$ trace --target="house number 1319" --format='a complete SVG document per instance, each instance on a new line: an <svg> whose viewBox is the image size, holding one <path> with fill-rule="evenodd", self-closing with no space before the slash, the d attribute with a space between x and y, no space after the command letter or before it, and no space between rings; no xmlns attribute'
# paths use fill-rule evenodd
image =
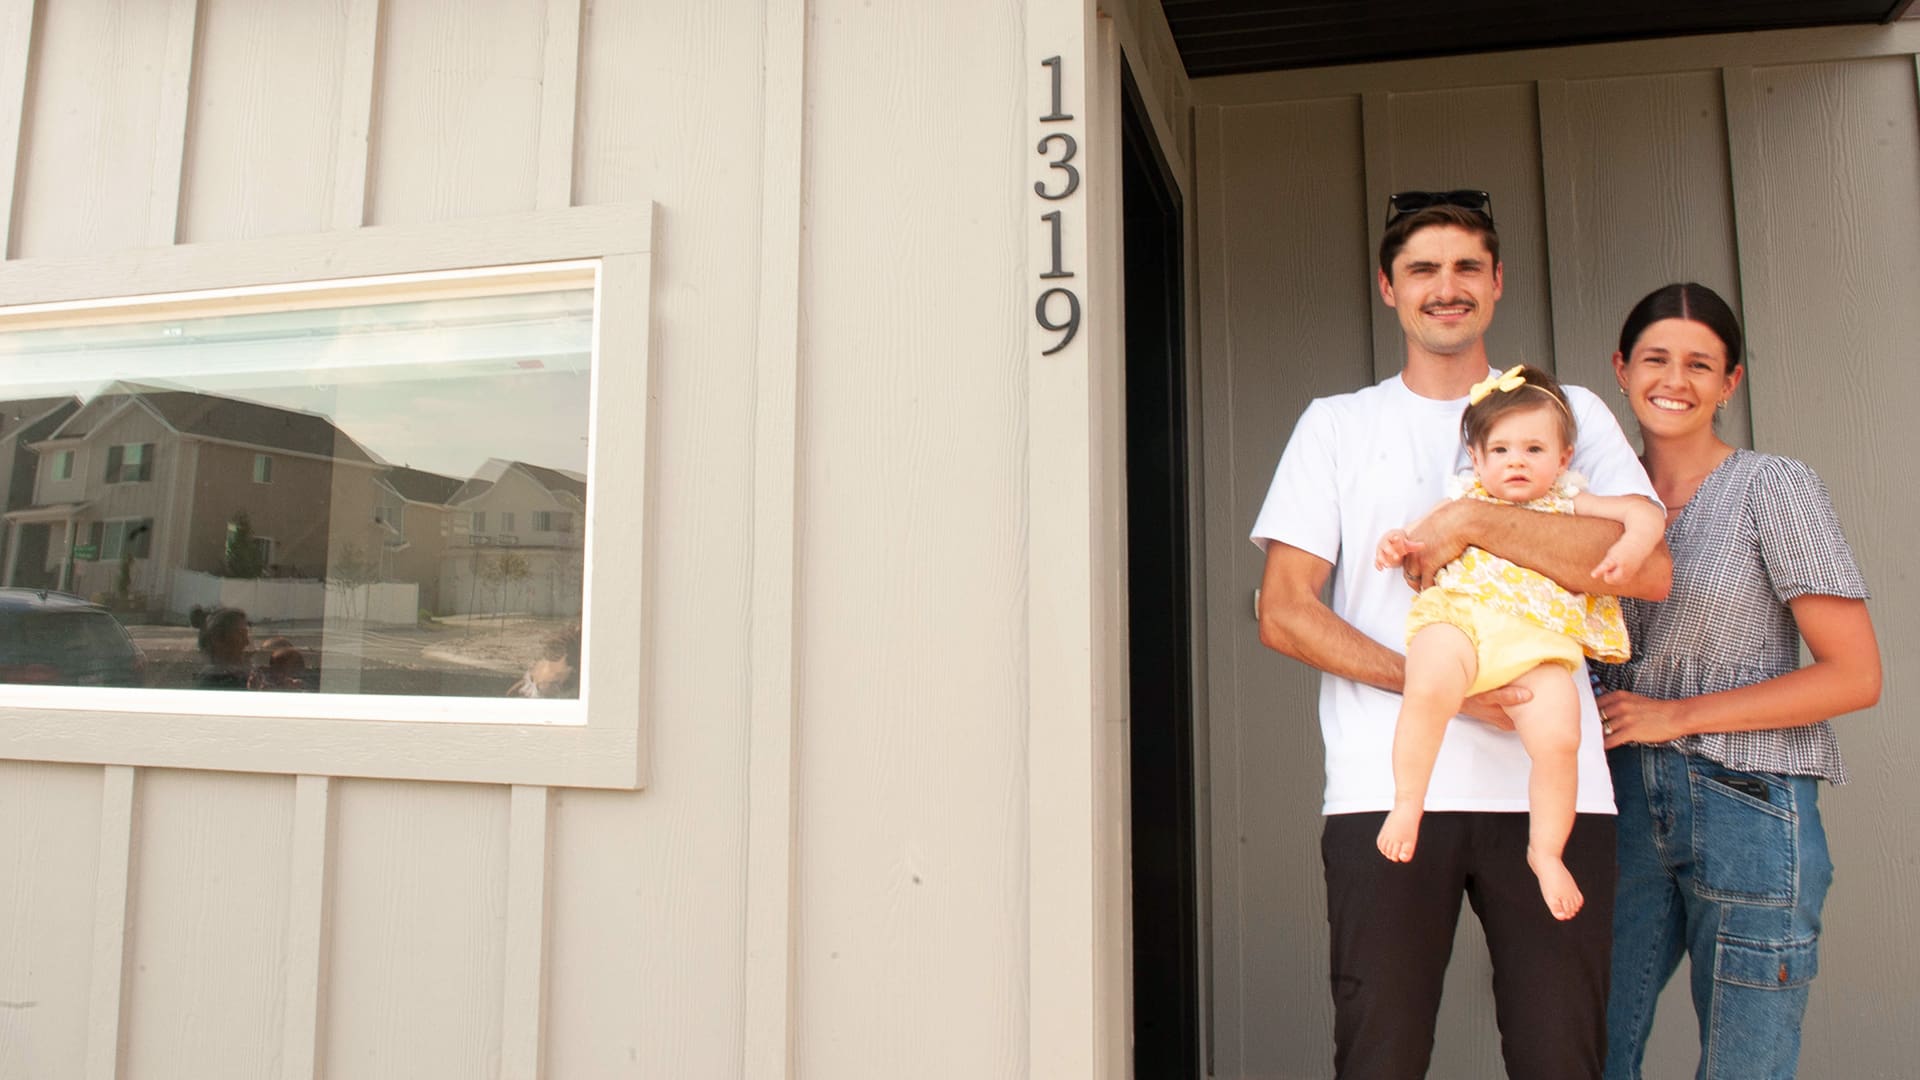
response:
<svg viewBox="0 0 1920 1080"><path fill-rule="evenodd" d="M1081 173L1074 162L1079 144L1070 133L1055 131L1042 136L1035 148L1054 175L1034 183L1033 190L1040 199L1053 203L1067 199L1078 191ZM1046 331L1062 334L1054 345L1041 353L1049 356L1068 347L1079 331L1082 315L1081 300L1071 287L1057 285L1040 292L1035 305L1035 321ZM1053 209L1038 218L1048 229L1050 259L1047 269L1037 276L1043 281L1073 279L1074 273L1063 266L1063 209ZM1042 123L1068 122L1075 118L1062 109L1062 58L1056 55L1040 62L1050 72L1051 110L1037 118Z"/></svg>

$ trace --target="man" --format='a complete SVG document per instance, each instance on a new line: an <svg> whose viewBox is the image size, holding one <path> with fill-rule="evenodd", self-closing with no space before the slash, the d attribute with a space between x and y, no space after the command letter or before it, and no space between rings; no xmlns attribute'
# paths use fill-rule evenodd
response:
<svg viewBox="0 0 1920 1080"><path fill-rule="evenodd" d="M1389 862L1374 841L1394 797L1390 746L1403 683L1405 619L1413 597L1469 543L1535 569L1577 593L1591 590L1590 572L1621 530L1614 522L1460 500L1426 513L1445 498L1447 477L1467 467L1458 424L1470 386L1491 374L1484 338L1504 283L1489 198L1482 192L1395 194L1381 247L1378 288L1405 333L1405 363L1401 374L1364 390L1314 401L1299 419L1251 536L1266 552L1260 616L1262 643L1324 671L1319 708L1327 757L1322 850L1328 894L1337 1073L1340 1078L1417 1078L1426 1074L1444 974L1464 895L1482 920L1492 957L1497 1015L1509 1076L1531 1080L1570 1080L1601 1075L1614 879L1614 812L1597 711L1584 673L1575 673L1581 700L1578 815L1564 860L1587 896L1586 908L1568 922L1554 920L1526 863L1528 759L1503 708L1526 700L1526 690L1506 686L1468 700L1466 717L1451 721L1433 774L1416 854L1410 863ZM1567 387L1579 433L1573 464L1600 494L1655 495L1610 411L1588 390ZM1384 532L1418 520L1403 576L1373 569L1372 553ZM1667 593L1671 564L1663 546L1619 593L1658 601ZM1330 575L1334 577L1331 608L1320 599Z"/></svg>

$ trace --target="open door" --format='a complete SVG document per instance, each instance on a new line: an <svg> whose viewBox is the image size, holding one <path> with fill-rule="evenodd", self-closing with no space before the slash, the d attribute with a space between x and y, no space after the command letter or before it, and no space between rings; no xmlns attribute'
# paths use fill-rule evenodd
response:
<svg viewBox="0 0 1920 1080"><path fill-rule="evenodd" d="M1122 117L1129 615L1133 971L1135 1070L1139 1078L1201 1077L1199 913L1189 533L1190 511L1183 268L1183 213L1178 190L1154 138L1133 78L1122 64Z"/></svg>

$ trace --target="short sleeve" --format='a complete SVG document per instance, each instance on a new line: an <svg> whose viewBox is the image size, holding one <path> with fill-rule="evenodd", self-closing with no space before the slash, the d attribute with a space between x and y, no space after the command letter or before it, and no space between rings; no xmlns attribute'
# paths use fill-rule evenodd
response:
<svg viewBox="0 0 1920 1080"><path fill-rule="evenodd" d="M1566 392L1577 422L1576 452L1571 464L1585 479L1584 490L1603 496L1641 495L1659 504L1659 500L1645 471L1614 415L1596 395L1582 387L1566 386Z"/></svg>
<svg viewBox="0 0 1920 1080"><path fill-rule="evenodd" d="M1338 560L1341 530L1338 491L1337 422L1330 407L1322 400L1316 400L1302 413L1284 451L1249 538L1264 551L1273 540L1288 544L1332 563Z"/></svg>
<svg viewBox="0 0 1920 1080"><path fill-rule="evenodd" d="M1769 457L1761 464L1746 503L1762 559L1776 595L1783 603L1804 595L1826 595L1865 600L1869 595L1828 494L1817 474L1803 463L1788 457Z"/></svg>

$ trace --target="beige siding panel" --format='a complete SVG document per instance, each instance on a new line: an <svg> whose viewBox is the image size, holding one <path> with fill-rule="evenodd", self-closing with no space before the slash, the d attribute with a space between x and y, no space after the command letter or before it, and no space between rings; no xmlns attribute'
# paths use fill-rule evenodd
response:
<svg viewBox="0 0 1920 1080"><path fill-rule="evenodd" d="M494 786L341 780L334 785L338 808L331 947L325 1009L324 1075L340 1080L407 1080L414 1077L486 1076L497 1072L502 1044L503 931L507 913L508 789Z"/></svg>
<svg viewBox="0 0 1920 1080"><path fill-rule="evenodd" d="M1317 682L1306 669L1261 647L1252 613L1252 590L1259 580L1264 557L1245 539L1295 420L1311 398L1354 389L1371 381L1370 265L1366 249L1361 102L1351 97L1220 110L1201 121L1199 210L1202 263L1202 424L1206 437L1212 737L1215 982L1218 1076L1317 1075L1326 1068L1325 1040L1305 1033L1331 1029L1331 1007L1326 995L1325 900L1318 876L1270 853L1315 850L1322 785L1320 736L1313 720ZM1261 916L1284 910L1285 920Z"/></svg>
<svg viewBox="0 0 1920 1080"><path fill-rule="evenodd" d="M1598 391L1630 432L1633 421L1610 367L1621 324L1631 305L1651 290L1675 281L1698 281L1717 291L1738 309L1740 297L1725 119L1719 72L1586 80L1558 84L1557 108L1549 110L1549 88L1542 87L1543 168L1547 177L1552 249L1553 321L1559 377ZM1749 442L1744 395L1723 414L1722 435L1741 445Z"/></svg>
<svg viewBox="0 0 1920 1080"><path fill-rule="evenodd" d="M87 1043L89 978L103 777L98 767L4 761L0 767L0 879L0 1078L74 1077L82 1075Z"/></svg>
<svg viewBox="0 0 1920 1080"><path fill-rule="evenodd" d="M1735 162L1735 182L1751 193L1741 204L1742 263L1765 260L1765 291L1748 280L1751 380L1755 444L1808 461L1824 478L1876 597L1872 608L1889 675L1879 707L1836 723L1855 783L1822 795L1838 878L1825 912L1821 967L1809 1010L1801 1074L1809 1076L1896 1076L1909 1074L1920 1049L1920 1029L1913 1024L1915 950L1907 936L1885 930L1915 924L1920 864L1903 856L1900 827L1913 816L1911 778L1920 758L1901 646L1920 635L1920 619L1911 603L1911 538L1920 526L1920 504L1907 495L1909 462L1920 456L1911 405L1920 398L1920 368L1913 362L1920 321L1914 283L1920 280L1920 128L1911 58L1888 58L1847 63L1755 69L1751 81L1752 143Z"/></svg>
<svg viewBox="0 0 1920 1080"><path fill-rule="evenodd" d="M1006 271L1026 264L1028 240L1040 227L1029 175L1022 12L1002 7L973 9L963 21L918 6L820 0L808 55L809 121L798 482L799 901L797 1060L799 1076L1025 1077L1027 1070L1026 639L1024 404L1030 356L1031 283ZM1033 715L1032 724L1087 723L1088 718Z"/></svg>
<svg viewBox="0 0 1920 1080"><path fill-rule="evenodd" d="M273 1076L281 1048L283 938L287 914L288 860L294 785L290 777L147 770L137 793L138 846L133 875L133 925L128 940L125 1080L194 1080L214 1076Z"/></svg>
<svg viewBox="0 0 1920 1080"><path fill-rule="evenodd" d="M609 1076L738 1076L741 1047L740 1003L743 858L739 837L718 835L710 826L684 816L709 805L697 769L685 755L661 753L655 783L645 794L555 789L552 806L551 946L545 1066L555 1080ZM734 811L715 805L708 811L718 819Z"/></svg>
<svg viewBox="0 0 1920 1080"><path fill-rule="evenodd" d="M738 1075L740 1068L744 955L750 612L752 582L755 318L760 241L747 208L760 206L762 12L754 4L592 4L583 8L572 191L577 204L608 204L645 197L659 202L661 239L653 259L653 360L659 408L653 422L652 520L672 523L648 536L651 669L647 678L653 776L646 794L554 791L545 1066L550 1077Z"/></svg>
<svg viewBox="0 0 1920 1080"><path fill-rule="evenodd" d="M198 242L317 232L328 228L347 16L339 4L261 4L245 0L204 0L200 14L200 38L190 111L180 229L181 241Z"/></svg>
<svg viewBox="0 0 1920 1080"><path fill-rule="evenodd" d="M541 0L422 0L382 4L366 219L371 224L416 223L526 211L535 208L547 5Z"/></svg>
<svg viewBox="0 0 1920 1080"><path fill-rule="evenodd" d="M105 0L93 3L44 4L40 9L16 199L14 254L22 257L102 253L150 245L150 209L169 30L169 5L145 0Z"/></svg>
<svg viewBox="0 0 1920 1080"><path fill-rule="evenodd" d="M1552 369L1553 357L1544 205L1539 160L1539 126L1534 86L1528 84L1393 94L1386 122L1391 140L1390 181L1385 191L1487 189L1499 230L1505 274L1503 298L1487 340L1492 361L1501 367L1524 362ZM1382 377L1399 371L1405 356L1392 310L1377 304L1376 317L1392 324L1374 364ZM1382 198L1365 210L1384 221L1386 203ZM1368 189L1379 187L1370 174Z"/></svg>

